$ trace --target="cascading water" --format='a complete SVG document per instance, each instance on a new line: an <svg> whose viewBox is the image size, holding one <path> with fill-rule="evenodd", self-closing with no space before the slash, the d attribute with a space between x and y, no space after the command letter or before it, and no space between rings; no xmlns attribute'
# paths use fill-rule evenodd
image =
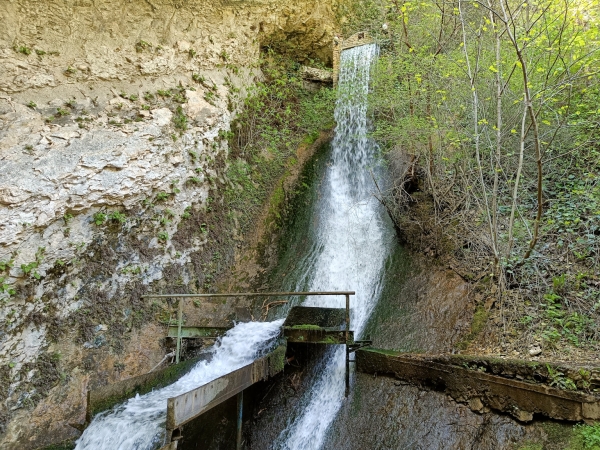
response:
<svg viewBox="0 0 600 450"><path fill-rule="evenodd" d="M210 361L201 361L187 374L173 384L141 396L137 396L107 412L97 415L78 441L75 449L147 450L159 448L163 443L166 418L167 399L184 393L250 363L263 355L271 348L281 329L282 320L270 322L252 322L239 324L228 332L211 350L213 354Z"/></svg>
<svg viewBox="0 0 600 450"><path fill-rule="evenodd" d="M326 185L315 212L319 219L312 248L298 269L296 290L355 290L357 295L352 297L351 326L357 337L361 334L380 294L383 270L393 230L379 204L372 196L373 186L370 171L375 163L375 145L367 136L367 102L370 68L377 55L377 45L365 45L342 51L338 101L335 112L337 126L332 147L332 163L328 169ZM279 334L282 320L263 323L255 322L239 324L214 346L211 359L197 364L190 372L172 385L132 399L104 413L97 415L78 441L76 449L152 450L163 445L167 398L181 394L248 364L268 351ZM345 380L345 349L340 347L330 351L323 360L312 388L303 402L304 409L281 434L273 447L291 450L316 450L322 446L327 431L344 399ZM331 297L311 297L304 305L313 306L344 307L343 297L336 304Z"/></svg>
<svg viewBox="0 0 600 450"><path fill-rule="evenodd" d="M392 227L372 194L374 187L370 171L375 163L375 144L367 136L367 98L371 66L378 53L377 45L371 44L342 51L338 99L335 111L337 125L332 146L332 163L328 170L325 188L316 210L319 219L313 248L302 264L299 286L308 286L311 291L327 290L331 291L356 290L356 296L351 299L351 327L359 337L378 299L382 283L383 269L393 231ZM313 386L302 403L301 412L280 435L272 447L290 450L315 450L321 448L327 431L344 399L345 381L345 348L336 348L325 356ZM343 299L334 305L330 297L313 297L305 302L306 306L344 307Z"/></svg>

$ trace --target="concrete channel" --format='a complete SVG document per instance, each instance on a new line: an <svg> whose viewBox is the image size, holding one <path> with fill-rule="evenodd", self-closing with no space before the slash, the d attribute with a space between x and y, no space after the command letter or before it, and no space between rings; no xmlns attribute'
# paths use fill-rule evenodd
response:
<svg viewBox="0 0 600 450"><path fill-rule="evenodd" d="M594 387L600 386L600 368L582 366L565 368L556 364L472 356L411 354L360 346L368 342L356 343L348 326L347 310L343 309L294 307L282 327L281 344L267 355L243 367L176 397L167 399L166 444L161 450L174 450L183 436L183 427L209 410L237 395L237 448L242 449L242 426L243 392L254 384L270 379L285 370L287 343L298 345L346 345L347 355L355 351L356 372L394 378L422 388L442 392L477 412L493 410L508 414L521 422L531 422L535 415L566 421L594 421L600 419L600 397L591 393ZM89 424L93 415L131 397L171 383L191 369L198 359L183 362L162 370L126 380L88 392L87 419ZM576 378L575 374L586 374L574 391L555 387L557 373Z"/></svg>

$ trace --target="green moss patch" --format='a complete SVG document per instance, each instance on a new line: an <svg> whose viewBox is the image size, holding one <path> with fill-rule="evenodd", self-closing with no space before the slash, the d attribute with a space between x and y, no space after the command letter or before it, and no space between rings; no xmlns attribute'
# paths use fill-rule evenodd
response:
<svg viewBox="0 0 600 450"><path fill-rule="evenodd" d="M296 325L288 328L290 328L294 330L319 330L322 328L317 325L305 324L303 325Z"/></svg>
<svg viewBox="0 0 600 450"><path fill-rule="evenodd" d="M475 310L472 320L470 333L459 343L456 345L459 349L463 350L467 349L469 345L479 334L484 328L489 318L489 314L483 305L478 305Z"/></svg>
<svg viewBox="0 0 600 450"><path fill-rule="evenodd" d="M89 420L96 414L106 410L138 394L142 395L151 391L156 388L160 388L169 385L178 379L190 370L198 361L198 359L193 359L170 366L162 370L131 378L93 390L88 393L87 418Z"/></svg>

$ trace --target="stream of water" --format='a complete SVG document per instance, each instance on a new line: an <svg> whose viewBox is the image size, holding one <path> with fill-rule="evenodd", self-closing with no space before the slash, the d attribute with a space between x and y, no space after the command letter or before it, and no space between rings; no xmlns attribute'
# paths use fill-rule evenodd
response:
<svg viewBox="0 0 600 450"><path fill-rule="evenodd" d="M302 264L298 286L308 286L311 291L327 290L334 291L355 290L357 295L351 298L351 328L359 338L380 295L384 264L388 255L389 243L394 230L372 194L375 188L371 175L377 173L375 159L376 145L368 138L367 99L371 66L378 54L378 47L373 43L342 51L338 99L335 111L336 127L332 148L332 160L327 172L323 190L314 212L318 217L313 248ZM326 355L314 384L302 402L299 415L293 418L274 444L273 448L289 450L316 450L321 448L327 432L344 400L345 382L345 348L338 346ZM344 300L341 296L338 303L330 297L311 297L303 305L344 308Z"/></svg>
<svg viewBox="0 0 600 450"><path fill-rule="evenodd" d="M355 290L357 295L351 298L351 327L359 338L380 295L383 270L393 230L372 193L374 189L372 174L378 171L374 168L376 146L367 136L367 98L371 65L379 53L376 45L362 45L342 52L338 99L335 111L337 125L332 146L332 161L328 168L322 194L313 212L319 221L314 233L314 244L298 268L297 290L307 287L314 291L340 291ZM270 322L254 322L239 324L231 330L212 348L212 359L199 363L186 375L172 385L132 399L96 416L77 442L76 449L150 450L160 447L164 441L167 399L186 392L250 363L267 352L279 334L282 320ZM299 415L293 418L274 444L273 448L289 450L316 450L321 448L328 430L344 399L345 381L345 348L336 345L323 360L313 386L303 400ZM345 307L345 298L336 300L332 297L311 297L305 302L305 306Z"/></svg>
<svg viewBox="0 0 600 450"><path fill-rule="evenodd" d="M228 332L211 350L213 356L210 360L200 362L187 374L174 383L166 387L132 399L110 410L96 416L77 442L76 450L88 449L93 450L105 449L118 450L149 450L161 447L164 441L167 405L167 399L187 392L246 365L265 354L270 350L280 333L282 320L270 322L252 322L239 324Z"/></svg>

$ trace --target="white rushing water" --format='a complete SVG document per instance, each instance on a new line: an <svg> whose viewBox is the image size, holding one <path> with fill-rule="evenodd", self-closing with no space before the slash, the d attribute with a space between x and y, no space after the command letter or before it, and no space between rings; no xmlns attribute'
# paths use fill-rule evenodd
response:
<svg viewBox="0 0 600 450"><path fill-rule="evenodd" d="M378 53L376 45L366 45L342 51L338 99L335 111L337 125L332 146L332 162L327 171L327 180L315 211L319 220L315 235L315 244L301 265L297 289L355 291L357 296L351 297L351 327L359 338L379 297L384 264L387 257L388 242L393 232L372 193L374 188L370 171L375 162L375 145L367 136L367 102L370 68ZM132 399L106 412L97 415L78 441L76 449L147 450L155 449L163 445L167 399L184 393L250 363L267 352L278 335L283 321L241 323L231 330L213 347L211 360L199 363L186 375L172 385ZM336 345L319 365L314 385L303 401L301 410L272 446L286 450L316 450L322 447L327 431L344 400L345 380L345 348ZM344 307L346 299L331 297L309 297L305 306Z"/></svg>
<svg viewBox="0 0 600 450"><path fill-rule="evenodd" d="M211 350L212 358L208 361L199 362L190 372L171 385L166 387L132 399L106 412L97 415L78 441L75 449L145 450L156 449L163 445L166 419L167 399L182 394L252 362L270 350L279 334L283 320L269 322L252 322L239 324L228 332Z"/></svg>
<svg viewBox="0 0 600 450"><path fill-rule="evenodd" d="M316 211L319 219L316 231L316 243L309 256L303 263L301 284L308 284L312 291L340 291L355 290L357 295L351 298L351 328L359 338L380 295L382 275L392 230L390 224L384 220L380 205L373 196L374 185L370 171L375 162L375 145L367 136L367 98L371 66L379 51L374 43L342 51L338 99L335 110L336 128L332 148L332 163L328 169L326 183ZM293 419L274 444L274 448L290 450L316 450L322 447L327 431L344 400L345 382L345 348L338 346L327 354L320 366L315 383L303 401L300 414ZM338 302L332 297L311 297L303 304L307 306L344 307L346 301L341 297Z"/></svg>

